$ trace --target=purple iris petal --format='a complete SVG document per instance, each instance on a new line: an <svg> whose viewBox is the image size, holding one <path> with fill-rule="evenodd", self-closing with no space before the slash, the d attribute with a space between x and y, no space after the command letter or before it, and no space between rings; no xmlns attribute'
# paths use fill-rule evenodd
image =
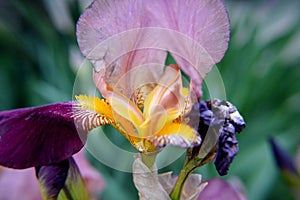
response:
<svg viewBox="0 0 300 200"><path fill-rule="evenodd" d="M21 169L36 166L41 166L58 162L70 157L84 146L82 140L85 136L84 133L81 138L80 138L72 117L73 112L72 107L72 102L66 102L64 103L57 103L38 107L17 109L15 110L0 112L0 165L8 167Z"/></svg>

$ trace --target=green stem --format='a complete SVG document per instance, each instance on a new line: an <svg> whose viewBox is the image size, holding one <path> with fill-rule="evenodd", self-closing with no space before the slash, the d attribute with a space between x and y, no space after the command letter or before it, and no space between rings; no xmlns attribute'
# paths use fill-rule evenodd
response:
<svg viewBox="0 0 300 200"><path fill-rule="evenodd" d="M151 170L154 164L156 159L157 153L150 153L144 154L146 153L141 153L141 158L144 164Z"/></svg>
<svg viewBox="0 0 300 200"><path fill-rule="evenodd" d="M173 200L180 200L181 193L185 182L189 176L194 170L194 165L190 164L193 162L188 162L183 168L180 173L177 180L175 185L170 195L170 198Z"/></svg>
<svg viewBox="0 0 300 200"><path fill-rule="evenodd" d="M185 164L180 173L173 189L170 195L170 198L173 200L180 200L180 198L184 184L187 179L190 175L194 171L198 168L211 161L212 156L213 158L214 153L210 153L212 152L208 153L204 159L198 158L196 157L190 160L188 159L185 160Z"/></svg>

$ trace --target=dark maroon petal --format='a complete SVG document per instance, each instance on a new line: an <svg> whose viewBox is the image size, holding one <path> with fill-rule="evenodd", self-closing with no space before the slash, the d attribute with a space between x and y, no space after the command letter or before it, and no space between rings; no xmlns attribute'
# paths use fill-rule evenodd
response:
<svg viewBox="0 0 300 200"><path fill-rule="evenodd" d="M0 112L0 165L8 167L21 169L36 166L42 166L61 161L69 157L80 150L83 146L83 143L81 139L85 139L85 134L81 134L83 138L80 138L72 117L72 102L66 102L64 103L57 103L38 107L28 108L24 108L15 110Z"/></svg>

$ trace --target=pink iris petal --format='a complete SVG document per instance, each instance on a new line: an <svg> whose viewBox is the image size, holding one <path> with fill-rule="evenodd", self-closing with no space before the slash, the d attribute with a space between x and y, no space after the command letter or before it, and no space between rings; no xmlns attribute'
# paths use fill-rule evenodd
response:
<svg viewBox="0 0 300 200"><path fill-rule="evenodd" d="M167 51L171 52L179 66L191 77L194 88L199 96L201 95L201 84L204 77L211 69L213 65L221 60L228 46L229 34L229 22L227 13L223 3L219 0L176 0L170 1L154 0L150 1L144 0L99 0L94 2L83 14L80 18L77 25L77 36L79 45L84 55L93 62L96 71L104 70L99 73L95 76L105 76L104 80L113 86L121 76L128 72L133 68L142 65L146 65L150 63L155 63L157 67L152 67L156 73L157 68L162 68L165 61ZM130 80L124 83L130 83Z"/></svg>
<svg viewBox="0 0 300 200"><path fill-rule="evenodd" d="M38 183L36 179L35 178L35 173L34 168L30 168L22 170L18 170L5 168L0 168L0 199L11 200L21 199L24 200L41 200L42 198L39 189Z"/></svg>
<svg viewBox="0 0 300 200"><path fill-rule="evenodd" d="M198 198L198 200L209 199L228 200L247 200L246 196L240 191L239 191L230 184L224 180L218 178L214 178L216 179L209 180L207 185L200 194L200 195Z"/></svg>

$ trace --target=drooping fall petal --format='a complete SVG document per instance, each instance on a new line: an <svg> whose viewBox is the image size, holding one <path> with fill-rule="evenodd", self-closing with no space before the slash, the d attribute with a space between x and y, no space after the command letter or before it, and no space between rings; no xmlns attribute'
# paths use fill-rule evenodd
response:
<svg viewBox="0 0 300 200"><path fill-rule="evenodd" d="M8 111L0 112L0 165L13 168L26 168L34 166L40 166L55 162L58 162L71 156L82 148L85 135L79 136L72 115L72 102L67 102L65 103L58 103L37 107L20 109Z"/></svg>
<svg viewBox="0 0 300 200"><path fill-rule="evenodd" d="M220 0L179 0L167 1L155 0L151 1L143 0L95 0L85 11L80 18L77 25L77 37L80 48L84 55L94 63L96 76L102 76L111 85L118 82L121 76L127 73L133 68L154 63L156 67L152 66L155 74L157 68L162 68L164 64L167 52L171 52L179 66L192 78L193 88L199 90L204 77L215 63L219 62L223 56L227 48L229 37L229 22L226 10L223 4ZM132 87L133 76L124 83L124 89ZM196 92L200 95L201 91Z"/></svg>
<svg viewBox="0 0 300 200"><path fill-rule="evenodd" d="M85 96L81 96L80 101L65 102L50 104L42 106L28 108L24 108L13 110L0 112L0 165L13 168L19 169L37 166L41 166L61 161L70 157L82 148L86 139L88 131L99 126L112 123L112 120L103 115L111 116L110 110L105 108L106 103L98 98L89 98ZM103 112L95 112L100 108L91 106L99 105L99 101ZM95 100L97 104L93 104Z"/></svg>
<svg viewBox="0 0 300 200"><path fill-rule="evenodd" d="M166 126L152 137L150 140L156 147L160 148L164 147L169 144L183 148L187 148L193 146L197 146L201 144L201 138L198 134L194 129L187 125L183 124L172 123L172 124Z"/></svg>

